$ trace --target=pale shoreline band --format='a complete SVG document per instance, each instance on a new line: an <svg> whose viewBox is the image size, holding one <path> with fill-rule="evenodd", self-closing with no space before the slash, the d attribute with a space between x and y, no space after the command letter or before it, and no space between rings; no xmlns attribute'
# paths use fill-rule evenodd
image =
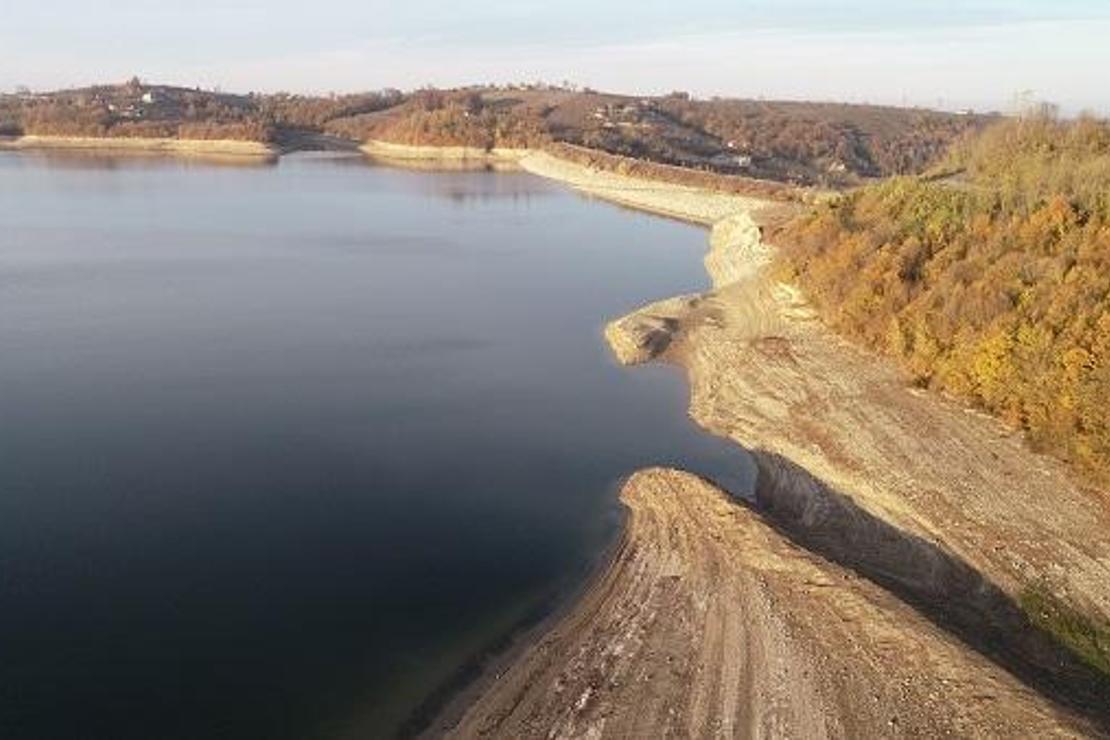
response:
<svg viewBox="0 0 1110 740"><path fill-rule="evenodd" d="M278 149L265 143L252 141L160 138L48 136L28 135L13 137L0 137L0 150L58 150L115 153L156 153L186 156L264 157L271 158L280 154Z"/></svg>

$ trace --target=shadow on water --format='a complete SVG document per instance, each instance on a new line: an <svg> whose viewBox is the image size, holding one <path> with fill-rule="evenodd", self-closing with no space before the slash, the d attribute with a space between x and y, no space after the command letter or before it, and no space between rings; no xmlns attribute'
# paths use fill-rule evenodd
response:
<svg viewBox="0 0 1110 740"><path fill-rule="evenodd" d="M508 667L524 648L541 637L546 630L574 608L579 599L586 593L594 579L605 572L621 551L627 510L619 505L614 508L610 518L611 537L605 547L593 557L565 575L523 613L508 632L500 633L470 657L446 680L432 690L398 727L394 736L401 739L436 737L441 733L441 727L449 727L459 720L469 705L469 701L480 693L490 679ZM625 481L621 480L612 486L612 499L616 501Z"/></svg>
<svg viewBox="0 0 1110 740"><path fill-rule="evenodd" d="M609 534L606 544L562 577L524 612L508 631L498 634L472 654L454 673L425 696L398 728L397 738L436 737L440 727L449 726L461 716L471 699L483 689L484 681L508 667L521 650L541 637L549 627L572 610L597 577L603 575L622 548L627 508L619 503L620 491L626 481L625 477L612 483L607 499L614 504L607 514L606 529ZM676 428L664 429L673 445L672 452L642 460L635 469L656 465L687 470L740 498L749 506L754 503L757 469L750 454L730 440L705 431L684 413L690 398L685 378L677 365L657 364L633 369L639 380L654 374L658 380L656 401L671 406L672 418L680 419ZM618 365L622 373L629 369Z"/></svg>
<svg viewBox="0 0 1110 740"><path fill-rule="evenodd" d="M1033 624L1018 603L971 565L933 543L899 529L869 513L801 467L778 454L758 450L750 453L730 443L734 460L751 459L759 469L753 496L733 495L741 505L755 509L769 525L793 543L854 572L896 596L941 629L1003 669L1036 692L1087 720L1100 736L1110 735L1110 683L1051 635ZM523 616L513 633L501 636L462 666L452 678L429 696L401 727L399 737L412 737L435 732L432 725L465 689L472 689L492 668L506 665L514 650L567 611L595 575L603 571L619 548L620 536L615 536L605 553L580 570ZM711 464L718 474L701 476L727 491L748 491L748 479ZM726 483L742 486L731 490Z"/></svg>
<svg viewBox="0 0 1110 740"><path fill-rule="evenodd" d="M1043 695L1089 720L1101 734L1110 733L1110 681L1088 666L1051 635L1034 625L1017 602L972 566L933 543L899 529L869 513L800 466L775 453L759 450L751 453L759 469L755 507L772 527L800 546L853 571L897 596L939 627Z"/></svg>

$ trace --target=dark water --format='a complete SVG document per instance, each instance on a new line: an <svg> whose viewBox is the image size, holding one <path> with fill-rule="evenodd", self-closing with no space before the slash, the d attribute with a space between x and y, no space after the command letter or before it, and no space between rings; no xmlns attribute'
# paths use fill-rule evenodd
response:
<svg viewBox="0 0 1110 740"><path fill-rule="evenodd" d="M748 474L742 453L695 430L685 416L686 390L678 371L663 366L623 370L612 363L600 333L604 322L649 299L702 288L705 234L698 229L596 203L526 174L405 172L369 166L357 159L293 158L273 167L235 168L177 162L0 155L0 738L332 738L388 735L470 657L583 572L615 531L614 484L639 465L674 463L743 486Z"/></svg>

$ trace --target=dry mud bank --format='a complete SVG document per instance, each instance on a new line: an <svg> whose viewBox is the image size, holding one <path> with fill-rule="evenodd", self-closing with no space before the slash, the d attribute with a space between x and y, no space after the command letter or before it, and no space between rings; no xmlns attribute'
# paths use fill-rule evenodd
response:
<svg viewBox="0 0 1110 740"><path fill-rule="evenodd" d="M183 156L260 158L272 158L280 154L279 150L264 143L238 140L212 140L156 138L30 136L0 137L0 150L37 150L78 151L112 153L147 153Z"/></svg>
<svg viewBox="0 0 1110 740"><path fill-rule="evenodd" d="M418 146L371 140L360 146L361 150L372 159L386 164L419 169L454 169L458 167L509 167L519 169L566 184L583 193L629 207L708 226L737 213L763 212L771 203L753 198L701 189L696 187L654 182L588 167L562 159L541 150L496 148Z"/></svg>
<svg viewBox="0 0 1110 740"><path fill-rule="evenodd" d="M455 169L460 167L515 166L529 151L522 149L494 148L489 150L477 147L455 146L444 147L408 145L370 139L358 148L372 159L388 164L421 169L433 169L438 168Z"/></svg>
<svg viewBox="0 0 1110 740"><path fill-rule="evenodd" d="M1087 728L884 590L844 568L795 547L758 516L706 482L678 470L654 469L638 472L625 485L620 498L631 512L622 546L610 569L597 580L575 609L498 678L447 736L455 737L779 737L986 736L1081 737Z"/></svg>
<svg viewBox="0 0 1110 740"><path fill-rule="evenodd" d="M686 367L691 387L691 414L701 425L748 448L760 469L755 511L684 473L654 470L634 475L621 496L631 515L621 554L574 609L487 687L456 725L432 728L437 735L514 737L763 736L1003 736L1106 735L1110 695L1087 665L1032 623L1018 604L1020 593L1035 584L1098 618L1110 618L1110 505L1105 494L1077 486L1060 463L1029 452L1018 433L936 396L911 390L889 365L828 333L793 287L775 282L767 273L773 250L763 242L761 224L780 216L782 207L753 199L637 180L564 162L541 152L519 157L519 166L621 204L713 226L706 263L715 288L706 294L663 299L611 324L605 333L617 357L628 365L660 358Z"/></svg>
<svg viewBox="0 0 1110 740"><path fill-rule="evenodd" d="M1094 615L1110 619L1110 497L1076 484L1062 464L1031 452L1017 433L994 420L931 394L911 389L887 363L831 335L814 316L796 289L768 278L765 268L772 252L748 219L742 215L716 225L706 263L717 289L707 295L652 305L610 325L608 333L628 363L660 356L686 367L692 387L691 414L705 428L734 439L755 453L761 474L757 496L774 518L825 541L849 533L836 526L839 512L859 509L855 517L870 516L923 544L912 551L918 561L934 547L970 566L1008 594L1017 594L1026 584L1042 584ZM660 324L668 327L666 342L657 335Z"/></svg>

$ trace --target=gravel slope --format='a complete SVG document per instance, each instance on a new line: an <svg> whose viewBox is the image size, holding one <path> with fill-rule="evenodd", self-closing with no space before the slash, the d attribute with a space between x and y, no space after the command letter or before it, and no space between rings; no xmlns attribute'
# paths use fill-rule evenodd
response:
<svg viewBox="0 0 1110 740"><path fill-rule="evenodd" d="M845 569L796 548L757 515L706 482L679 470L651 469L637 473L625 485L620 498L631 511L624 540L613 563L572 612L533 646L476 701L448 737L560 738L733 737L1080 737L1090 729L924 618L888 592Z"/></svg>

